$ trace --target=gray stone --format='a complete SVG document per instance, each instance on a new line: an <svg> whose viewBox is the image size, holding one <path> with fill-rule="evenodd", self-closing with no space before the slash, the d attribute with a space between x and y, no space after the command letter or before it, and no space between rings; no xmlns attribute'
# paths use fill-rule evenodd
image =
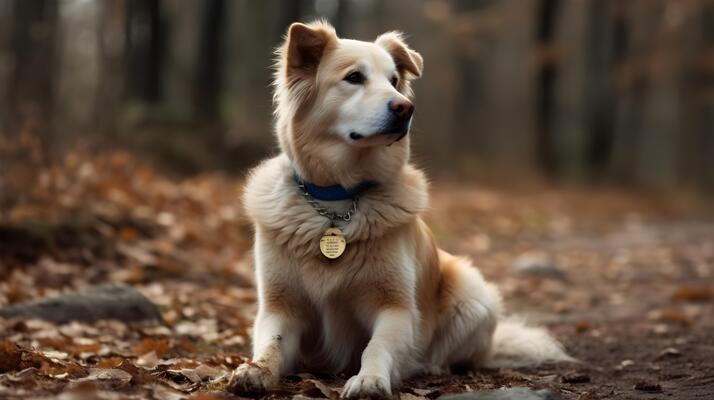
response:
<svg viewBox="0 0 714 400"><path fill-rule="evenodd" d="M558 400L562 398L548 389L534 390L522 387L515 387L506 389L478 391L468 393L447 395L439 397L440 400Z"/></svg>
<svg viewBox="0 0 714 400"><path fill-rule="evenodd" d="M513 266L514 271L518 273L545 278L567 281L567 274L553 262L547 255L539 253L527 253L519 257L514 261Z"/></svg>
<svg viewBox="0 0 714 400"><path fill-rule="evenodd" d="M43 319L60 324L75 321L91 322L104 319L114 319L126 322L146 320L161 320L161 315L158 307L139 292L133 288L124 284L106 284L98 286L89 287L77 292L64 294L56 297L41 299L25 303L0 308L0 317L10 318L18 316Z"/></svg>

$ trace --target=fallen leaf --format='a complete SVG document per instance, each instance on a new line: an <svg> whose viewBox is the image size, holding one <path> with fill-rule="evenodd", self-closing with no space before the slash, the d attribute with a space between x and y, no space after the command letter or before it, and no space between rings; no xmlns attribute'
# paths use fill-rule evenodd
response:
<svg viewBox="0 0 714 400"><path fill-rule="evenodd" d="M124 361L124 359L120 357L112 357L104 359L103 359L99 361L96 365L97 368L115 368L121 366Z"/></svg>
<svg viewBox="0 0 714 400"><path fill-rule="evenodd" d="M412 392L419 396L432 398L434 394L439 392L438 389L426 389L414 388L410 390L412 391Z"/></svg>
<svg viewBox="0 0 714 400"><path fill-rule="evenodd" d="M20 368L20 364L22 355L21 351L15 344L8 341L0 341L0 373L4 373L16 370Z"/></svg>
<svg viewBox="0 0 714 400"><path fill-rule="evenodd" d="M68 358L69 354L64 352L56 351L42 351L43 355L51 359L56 360L63 360Z"/></svg>
<svg viewBox="0 0 714 400"><path fill-rule="evenodd" d="M39 369L32 367L12 373L8 373L4 376L10 381L15 382L25 382L31 380L35 378L39 375Z"/></svg>
<svg viewBox="0 0 714 400"><path fill-rule="evenodd" d="M329 387L323 383L317 380L313 379L305 379L302 383L302 388L301 393L306 396L314 398L318 398L337 399L340 397L340 393L336 390Z"/></svg>
<svg viewBox="0 0 714 400"><path fill-rule="evenodd" d="M196 373L194 369L182 369L177 371L173 370L169 370L169 371L178 373L183 375L184 376L193 383L198 383L202 380L200 376Z"/></svg>
<svg viewBox="0 0 714 400"><path fill-rule="evenodd" d="M140 236L139 232L135 229L131 227L122 227L119 232L118 235L118 239L121 241L128 242L132 242L137 240Z"/></svg>
<svg viewBox="0 0 714 400"><path fill-rule="evenodd" d="M195 322L191 321L182 321L175 326L175 334L201 338L209 342L218 339L217 326L217 321L214 319L203 319Z"/></svg>
<svg viewBox="0 0 714 400"><path fill-rule="evenodd" d="M582 333L587 331L593 328L593 326L589 321L581 320L582 321L578 321L575 325L575 329L577 333Z"/></svg>
<svg viewBox="0 0 714 400"><path fill-rule="evenodd" d="M225 371L203 364L195 368L195 371L203 380L208 379L218 379L229 374Z"/></svg>
<svg viewBox="0 0 714 400"><path fill-rule="evenodd" d="M711 287L695 286L683 286L678 289L673 293L672 298L673 300L682 301L706 301L714 299L714 292Z"/></svg>
<svg viewBox="0 0 714 400"><path fill-rule="evenodd" d="M180 392L166 387L162 385L153 385L153 396L158 400L180 400L187 399L188 396Z"/></svg>
<svg viewBox="0 0 714 400"><path fill-rule="evenodd" d="M137 358L136 365L143 367L147 369L155 369L159 362L159 358L156 353L156 351L151 351L144 354Z"/></svg>
<svg viewBox="0 0 714 400"><path fill-rule="evenodd" d="M199 383L205 380L221 378L228 375L228 373L212 367L205 365L199 365L194 368L183 368L177 369L173 368L168 370L168 372L180 374L187 378L192 383ZM181 364L175 364L176 367Z"/></svg>
<svg viewBox="0 0 714 400"><path fill-rule="evenodd" d="M189 392L194 390L198 385L192 379L188 377L179 370L169 370L160 372L158 376L161 380L174 389L178 390L182 392Z"/></svg>
<svg viewBox="0 0 714 400"><path fill-rule="evenodd" d="M79 379L78 381L106 380L118 380L127 383L132 379L132 375L125 371L121 369L115 368L108 369L98 368L90 368L88 376Z"/></svg>
<svg viewBox="0 0 714 400"><path fill-rule="evenodd" d="M678 324L684 326L690 326L694 323L692 319L684 310L678 309L665 309L661 310L656 310L647 314L650 319L668 322Z"/></svg>
<svg viewBox="0 0 714 400"><path fill-rule="evenodd" d="M67 348L69 346L73 344L73 340L65 337L59 338L40 338L38 341L41 346L46 347L51 347L57 349Z"/></svg>
<svg viewBox="0 0 714 400"><path fill-rule="evenodd" d="M593 398L593 392L591 391L587 391L582 393L578 396L577 400L592 400Z"/></svg>
<svg viewBox="0 0 714 400"><path fill-rule="evenodd" d="M197 393L193 395L188 399L193 400L220 400L225 399L224 392L217 392L219 393L211 392L200 392L202 393Z"/></svg>
<svg viewBox="0 0 714 400"><path fill-rule="evenodd" d="M138 263L143 266L151 266L157 264L157 257L140 245L129 245L121 242L117 244L117 250L127 257L134 260Z"/></svg>
<svg viewBox="0 0 714 400"><path fill-rule="evenodd" d="M71 347L71 352L75 355L79 355L85 353L95 353L93 354L99 353L102 348L103 347L101 343L96 342L94 343L82 344L78 344Z"/></svg>
<svg viewBox="0 0 714 400"><path fill-rule="evenodd" d="M426 397L418 396L410 393L399 393L399 400L424 400L428 398Z"/></svg>
<svg viewBox="0 0 714 400"><path fill-rule="evenodd" d="M134 346L133 350L135 355L140 356L151 352L155 353L157 357L161 357L169 351L169 343L167 339L158 339L148 338L141 341L141 342Z"/></svg>

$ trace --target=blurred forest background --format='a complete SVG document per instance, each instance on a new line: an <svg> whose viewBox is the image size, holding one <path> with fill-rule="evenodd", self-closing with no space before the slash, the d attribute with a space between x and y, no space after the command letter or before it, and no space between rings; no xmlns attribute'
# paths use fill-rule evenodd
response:
<svg viewBox="0 0 714 400"><path fill-rule="evenodd" d="M576 182L602 182L642 187L714 189L714 0L265 0L259 1L237 0L0 0L0 135L11 138L25 134L37 138L48 154L57 154L82 142L129 147L183 174L214 168L238 173L273 151L270 80L272 53L290 23L324 17L332 21L341 36L371 40L383 31L395 29L406 31L409 43L425 57L425 77L416 84L418 110L414 131L416 162L429 168L432 175L471 176L536 176Z"/></svg>
<svg viewBox="0 0 714 400"><path fill-rule="evenodd" d="M240 204L244 171L276 150L272 130L271 80L273 52L291 22L328 18L343 37L371 40L384 31L399 29L425 58L425 76L415 84L417 111L412 131L415 161L434 179L430 210L423 215L444 250L473 258L486 279L499 285L509 311L546 326L581 363L416 378L404 382L399 399L429 400L443 395L518 386L548 390L563 400L714 398L714 126L714 0L0 0L0 399L50 398L239 399L224 392L230 372L250 357L250 329L256 309L252 227ZM286 378L272 398L337 398L346 376L301 375ZM109 282L140 303L126 302ZM146 308L150 315L133 315Z"/></svg>

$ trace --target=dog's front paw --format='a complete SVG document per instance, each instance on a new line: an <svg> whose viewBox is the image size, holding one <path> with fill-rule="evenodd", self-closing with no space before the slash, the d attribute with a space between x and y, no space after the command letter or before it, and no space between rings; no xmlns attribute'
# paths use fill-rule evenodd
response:
<svg viewBox="0 0 714 400"><path fill-rule="evenodd" d="M252 394L261 394L277 386L279 377L271 372L268 368L262 366L255 363L244 363L237 368L233 373L226 389L232 393L245 395Z"/></svg>
<svg viewBox="0 0 714 400"><path fill-rule="evenodd" d="M380 376L370 375L356 375L349 379L343 388L342 397L347 399L366 398L385 398L391 396L391 387L389 378Z"/></svg>

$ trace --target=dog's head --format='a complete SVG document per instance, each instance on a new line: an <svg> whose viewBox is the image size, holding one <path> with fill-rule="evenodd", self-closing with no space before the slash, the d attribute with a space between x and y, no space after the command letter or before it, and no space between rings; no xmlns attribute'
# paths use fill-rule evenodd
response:
<svg viewBox="0 0 714 400"><path fill-rule="evenodd" d="M376 148L399 147L401 151L394 149L392 156L405 162L408 155L407 140L402 140L409 132L414 110L410 81L421 76L423 65L422 57L407 46L398 32L389 32L379 36L373 43L338 38L332 26L322 21L309 24L294 23L290 26L285 42L279 49L275 85L276 112L278 117L278 135L283 148L293 160L310 158L313 163L335 165L335 161L352 162L347 168L364 170L366 166L355 165L354 156L364 160L366 155Z"/></svg>

